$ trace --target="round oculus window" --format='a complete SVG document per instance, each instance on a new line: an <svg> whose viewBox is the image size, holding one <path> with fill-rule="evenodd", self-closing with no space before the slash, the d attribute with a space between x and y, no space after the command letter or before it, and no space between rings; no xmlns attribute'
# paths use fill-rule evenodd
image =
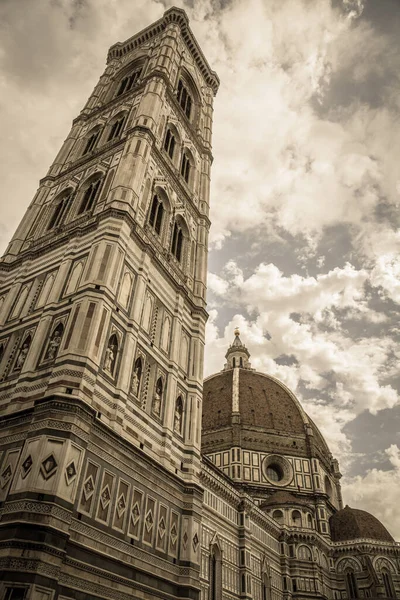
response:
<svg viewBox="0 0 400 600"><path fill-rule="evenodd" d="M293 470L289 461L281 456L277 455L270 455L265 458L263 462L263 473L264 477L269 483L281 486L287 485L292 480L293 474Z"/></svg>

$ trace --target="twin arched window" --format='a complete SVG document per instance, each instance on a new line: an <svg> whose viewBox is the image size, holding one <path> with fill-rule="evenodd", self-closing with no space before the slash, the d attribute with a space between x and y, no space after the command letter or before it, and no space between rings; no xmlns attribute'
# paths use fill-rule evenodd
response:
<svg viewBox="0 0 400 600"><path fill-rule="evenodd" d="M178 84L177 95L177 99L187 118L190 119L191 115L192 107L192 98L182 80L180 79Z"/></svg>
<svg viewBox="0 0 400 600"><path fill-rule="evenodd" d="M151 208L150 212L149 223L158 235L160 235L161 231L162 224L164 212L164 208L162 203L159 199L157 195L154 195L152 202Z"/></svg>
<svg viewBox="0 0 400 600"><path fill-rule="evenodd" d="M82 156L86 155L94 149L99 139L101 131L99 127L99 129L98 129L91 134L87 140Z"/></svg>
<svg viewBox="0 0 400 600"><path fill-rule="evenodd" d="M171 249L172 253L178 261L181 262L182 255L183 239L184 238L182 229L179 224L175 221L173 233L172 244Z"/></svg>
<svg viewBox="0 0 400 600"><path fill-rule="evenodd" d="M47 228L47 231L61 226L67 214L69 208L72 202L74 193L72 189L68 189L61 194L55 206Z"/></svg>
<svg viewBox="0 0 400 600"><path fill-rule="evenodd" d="M83 195L81 203L78 210L78 214L82 214L91 210L93 207L99 191L102 180L101 178L97 178L87 185Z"/></svg>
<svg viewBox="0 0 400 600"><path fill-rule="evenodd" d="M355 599L359 597L359 595L356 576L354 572L350 570L348 570L345 575L347 592L349 599Z"/></svg>
<svg viewBox="0 0 400 600"><path fill-rule="evenodd" d="M107 141L113 140L114 139L120 136L124 125L125 119L125 115L118 117L114 122L113 122L109 131L109 133Z"/></svg>
<svg viewBox="0 0 400 600"><path fill-rule="evenodd" d="M173 159L174 151L176 143L175 137L172 132L171 129L167 128L166 134L164 142L164 148L167 153L170 157L172 159Z"/></svg>
<svg viewBox="0 0 400 600"><path fill-rule="evenodd" d="M189 181L191 165L190 159L188 154L185 150L182 155L181 165L180 170L182 176L186 182L187 183L189 183Z"/></svg>
<svg viewBox="0 0 400 600"><path fill-rule="evenodd" d="M135 70L127 76L123 78L118 89L116 96L119 96L131 90L138 81L141 74L142 70L141 68Z"/></svg>

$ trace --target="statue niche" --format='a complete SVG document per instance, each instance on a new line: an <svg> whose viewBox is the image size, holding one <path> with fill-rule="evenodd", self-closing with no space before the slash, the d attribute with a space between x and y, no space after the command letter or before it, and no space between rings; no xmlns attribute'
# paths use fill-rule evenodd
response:
<svg viewBox="0 0 400 600"><path fill-rule="evenodd" d="M30 334L25 339L17 357L13 371L20 371L22 368L25 362L31 343L32 339Z"/></svg>
<svg viewBox="0 0 400 600"><path fill-rule="evenodd" d="M134 396L138 397L143 370L141 357L138 357L135 362L134 367L131 386L131 392L132 392Z"/></svg>
<svg viewBox="0 0 400 600"><path fill-rule="evenodd" d="M157 381L155 389L155 391L152 404L152 413L156 415L156 416L160 416L161 412L162 399L163 391L163 382L161 376Z"/></svg>
<svg viewBox="0 0 400 600"><path fill-rule="evenodd" d="M64 327L62 323L59 323L54 330L50 338L46 354L44 359L45 361L49 360L54 360L58 353L64 331Z"/></svg>
<svg viewBox="0 0 400 600"><path fill-rule="evenodd" d="M179 396L176 401L175 407L174 420L174 431L177 433L181 434L182 427L183 407L183 403L182 398L183 397Z"/></svg>
<svg viewBox="0 0 400 600"><path fill-rule="evenodd" d="M116 361L118 350L119 343L118 342L118 336L114 332L109 339L106 351L105 350L105 355L103 368L107 373L113 377L115 373Z"/></svg>

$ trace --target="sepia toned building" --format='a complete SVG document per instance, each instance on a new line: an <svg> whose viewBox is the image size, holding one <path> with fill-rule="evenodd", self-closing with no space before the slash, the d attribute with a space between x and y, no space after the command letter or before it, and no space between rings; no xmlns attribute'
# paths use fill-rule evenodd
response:
<svg viewBox="0 0 400 600"><path fill-rule="evenodd" d="M394 598L400 591L399 546L375 516L342 505L339 467L319 431L292 392L276 379L251 368L250 355L237 330L223 370L203 381L207 265L213 100L220 82L204 56L181 9L171 8L156 22L126 41L110 47L104 72L45 177L0 263L0 600L69 600L188 599L192 600L314 598Z"/></svg>

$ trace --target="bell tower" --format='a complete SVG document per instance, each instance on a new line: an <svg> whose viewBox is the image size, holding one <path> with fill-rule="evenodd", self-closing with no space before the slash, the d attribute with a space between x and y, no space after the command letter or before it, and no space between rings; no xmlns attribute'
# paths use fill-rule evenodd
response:
<svg viewBox="0 0 400 600"><path fill-rule="evenodd" d="M205 308L213 99L219 84L189 27L185 12L171 7L162 18L128 40L110 47L104 72L39 187L0 264L0 402L2 417L0 468L0 500L8 506L6 523L18 523L23 538L29 526L21 527L14 500L33 496L37 513L27 519L44 528L39 506L47 502L61 505L68 521L89 528L108 528L150 552L155 548L163 559L184 560L189 566L184 585L194 586L192 568L197 569L199 492L197 485L199 469L204 337L207 314ZM72 533L69 528L63 530L56 578L61 576ZM3 534L11 539L13 531L2 522ZM3 572L14 570L4 558ZM44 549L37 560L45 565ZM56 517L51 526L59 530Z"/></svg>

